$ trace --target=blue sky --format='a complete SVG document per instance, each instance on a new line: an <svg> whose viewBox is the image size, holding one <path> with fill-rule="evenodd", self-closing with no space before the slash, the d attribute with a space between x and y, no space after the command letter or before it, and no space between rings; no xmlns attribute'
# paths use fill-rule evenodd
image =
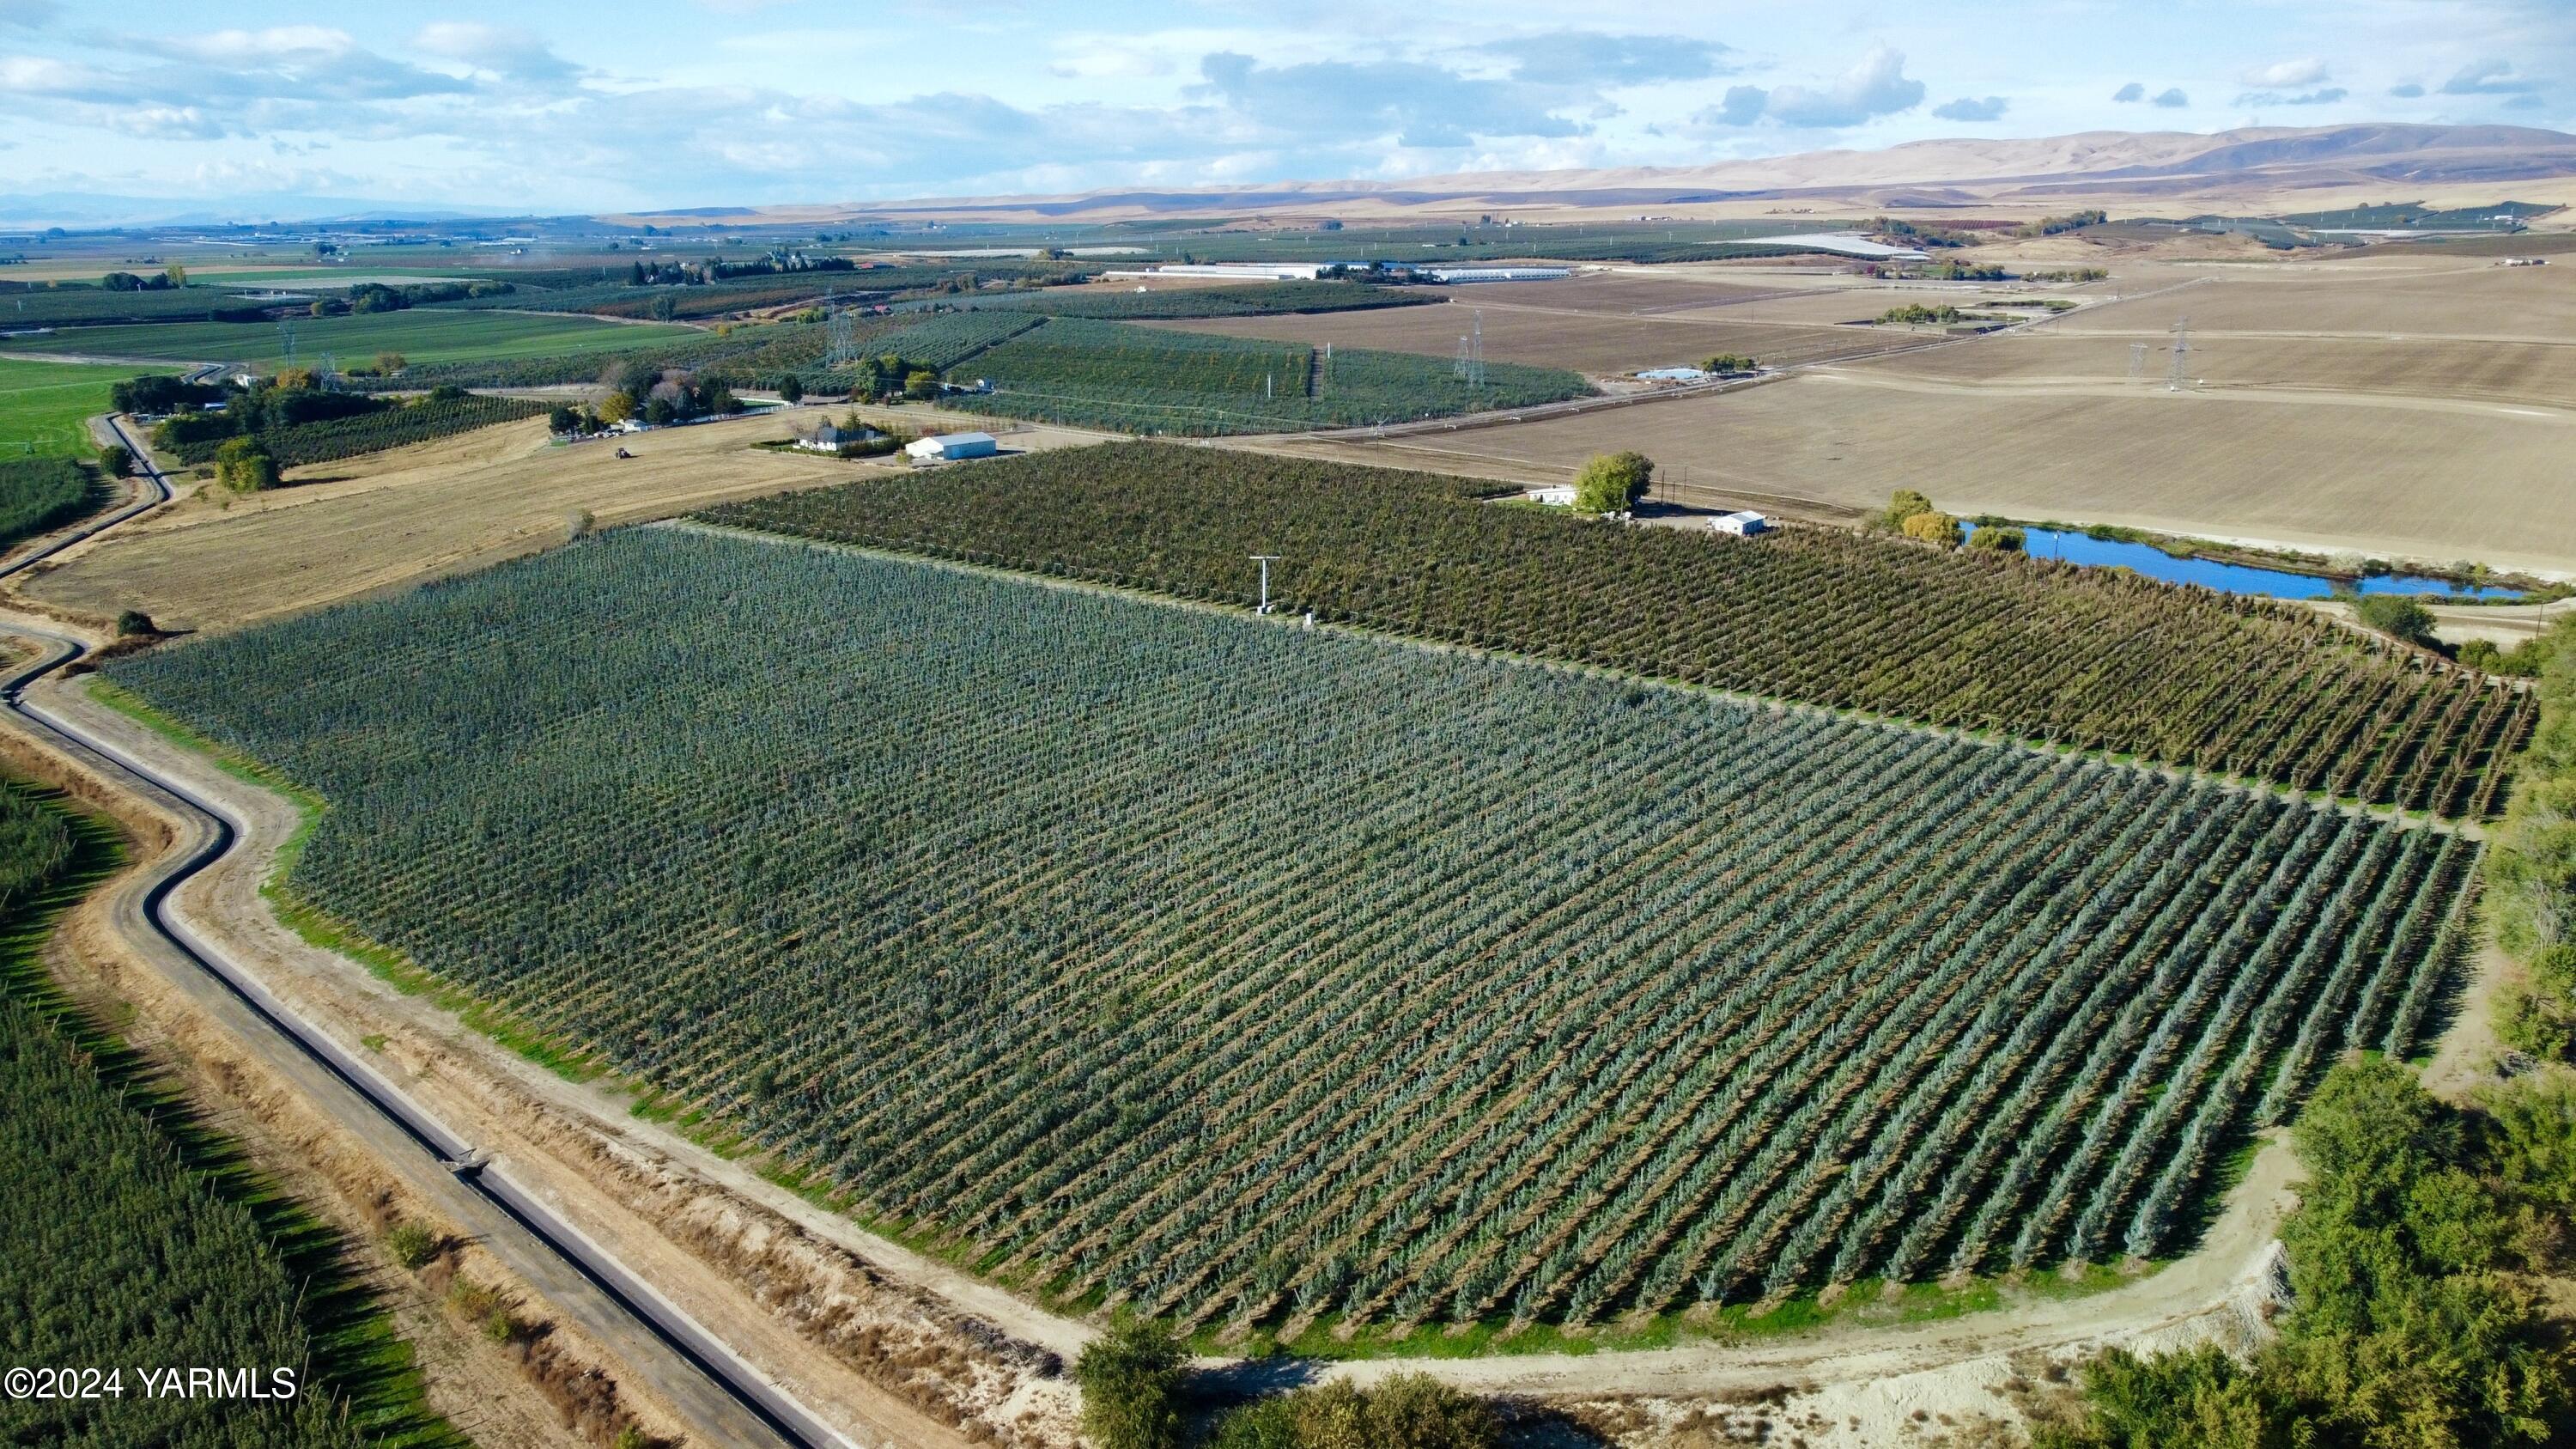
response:
<svg viewBox="0 0 2576 1449"><path fill-rule="evenodd" d="M2066 0L2010 5L1923 0L1901 7L1822 0L1756 5L1311 0L1295 5L1209 0L989 0L967 5L777 0L631 0L627 3L120 3L116 0L0 0L0 194L81 191L200 201L287 194L549 212L1421 175L1465 170L1677 164L1952 136L2034 136L2092 129L2195 130L2367 120L2510 123L2576 131L2576 0Z"/></svg>

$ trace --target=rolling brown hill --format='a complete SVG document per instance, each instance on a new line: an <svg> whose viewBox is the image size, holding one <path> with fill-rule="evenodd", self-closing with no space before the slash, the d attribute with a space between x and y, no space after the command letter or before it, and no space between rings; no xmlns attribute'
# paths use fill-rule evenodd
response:
<svg viewBox="0 0 2576 1449"><path fill-rule="evenodd" d="M1099 221L1181 214L1381 216L1492 208L1573 216L1651 206L1663 214L1759 215L1792 203L1811 208L1976 209L2012 212L2104 203L2169 213L2222 209L2323 209L2368 199L2471 205L2508 199L2576 204L2576 135L2534 128L2363 123L2309 128L2250 128L2214 133L2097 131L2043 138L1930 140L1870 151L1834 150L1693 166L1471 173L1388 182L1302 181L1247 187L1116 189L1069 195L949 198L887 203L759 208L738 213L743 220L818 221L859 215L1031 220L1073 217Z"/></svg>

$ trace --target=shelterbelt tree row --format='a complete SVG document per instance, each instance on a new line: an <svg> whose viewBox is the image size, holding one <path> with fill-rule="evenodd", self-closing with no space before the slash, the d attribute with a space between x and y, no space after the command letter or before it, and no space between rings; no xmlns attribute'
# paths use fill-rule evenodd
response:
<svg viewBox="0 0 2576 1449"><path fill-rule="evenodd" d="M2461 836L2141 768L1564 669L796 543L654 528L599 537L481 574L109 665L110 677L328 798L290 888L443 977L701 1109L871 1221L950 1244L988 1274L1076 1305L1118 1301L1191 1325L1587 1320L1852 1282L2176 1252L2192 1242L2225 1158L2348 1048L2413 1051L2433 1021L2479 847Z"/></svg>
<svg viewBox="0 0 2576 1449"><path fill-rule="evenodd" d="M1270 596L1286 608L1439 640L1508 650L1799 701L2065 744L2450 815L2484 816L2500 806L2502 764L2531 729L2530 697L2409 650L2374 642L2302 609L2012 554L1956 552L1829 528L1793 528L1753 541L1664 528L1624 528L1478 501L1505 484L1168 444L1140 443L1041 454L726 506L709 520L1248 605L1259 581L1245 554L1272 554Z"/></svg>

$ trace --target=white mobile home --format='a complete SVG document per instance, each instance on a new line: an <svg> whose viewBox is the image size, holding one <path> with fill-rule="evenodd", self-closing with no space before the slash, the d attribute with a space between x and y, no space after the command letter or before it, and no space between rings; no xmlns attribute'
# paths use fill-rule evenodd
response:
<svg viewBox="0 0 2576 1449"><path fill-rule="evenodd" d="M1770 531L1770 526L1764 516L1756 512L1740 511L1721 516L1712 520L1712 530L1731 536L1748 537Z"/></svg>

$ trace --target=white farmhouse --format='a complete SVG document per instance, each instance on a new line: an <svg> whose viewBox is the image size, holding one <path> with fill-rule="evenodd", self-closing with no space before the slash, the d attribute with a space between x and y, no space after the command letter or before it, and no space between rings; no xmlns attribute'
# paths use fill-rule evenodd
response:
<svg viewBox="0 0 2576 1449"><path fill-rule="evenodd" d="M1576 490L1572 484L1538 486L1528 490L1525 497L1531 501L1551 506L1570 507L1575 502Z"/></svg>
<svg viewBox="0 0 2576 1449"><path fill-rule="evenodd" d="M934 463L995 455L998 450L997 441L991 434L980 431L927 436L908 444L905 451L914 464Z"/></svg>
<svg viewBox="0 0 2576 1449"><path fill-rule="evenodd" d="M826 421L819 425L811 436L800 437L795 444L799 448L821 452L836 452L844 445L869 441L881 436L876 430L863 426L847 426Z"/></svg>
<svg viewBox="0 0 2576 1449"><path fill-rule="evenodd" d="M1738 511L1712 519L1711 526L1715 532L1732 536L1749 537L1769 531L1771 527L1763 515L1749 511Z"/></svg>

